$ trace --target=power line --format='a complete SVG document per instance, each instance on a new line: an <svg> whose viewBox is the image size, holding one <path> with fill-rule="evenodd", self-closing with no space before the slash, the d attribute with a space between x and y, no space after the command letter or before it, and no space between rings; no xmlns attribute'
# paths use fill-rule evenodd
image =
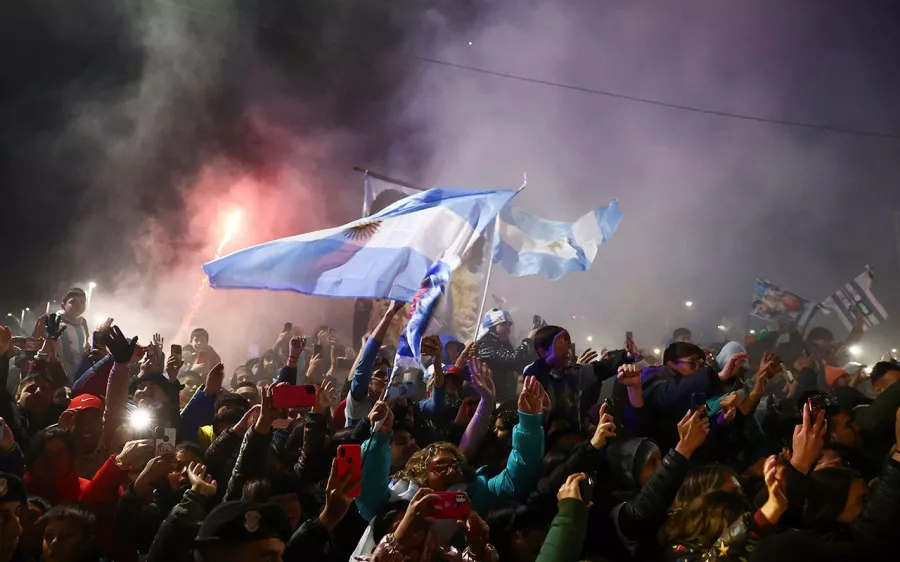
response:
<svg viewBox="0 0 900 562"><path fill-rule="evenodd" d="M895 133L846 128L823 124L724 111L636 96L605 90L591 88L497 71L416 55L405 55L410 58L422 62L490 76L573 91L672 109L739 120L815 130L848 135L894 140L900 140L900 133ZM168 0L149 0L156 3L214 17L229 17L223 14L189 6ZM295 30L264 24L257 21L253 23L258 27L296 35L302 35Z"/></svg>
<svg viewBox="0 0 900 562"><path fill-rule="evenodd" d="M812 129L845 134L889 139L900 140L900 134L843 128L834 126L782 119L771 118L730 112L668 102L608 91L595 89L490 70L426 57L414 56L417 60L429 63L503 78L607 97L652 105L704 114L749 121Z"/></svg>

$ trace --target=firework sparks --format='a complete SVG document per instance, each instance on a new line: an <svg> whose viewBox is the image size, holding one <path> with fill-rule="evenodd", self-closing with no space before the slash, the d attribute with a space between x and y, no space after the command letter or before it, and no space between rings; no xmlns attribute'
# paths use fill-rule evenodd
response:
<svg viewBox="0 0 900 562"><path fill-rule="evenodd" d="M182 320L174 341L182 341L182 338L190 327L197 312L202 304L206 289L209 283L208 277L204 274L198 289L193 297L186 313ZM217 248L213 259L220 259L224 250L234 237L241 225L242 219L242 211L238 209L230 213L225 222L225 230L222 238Z"/></svg>

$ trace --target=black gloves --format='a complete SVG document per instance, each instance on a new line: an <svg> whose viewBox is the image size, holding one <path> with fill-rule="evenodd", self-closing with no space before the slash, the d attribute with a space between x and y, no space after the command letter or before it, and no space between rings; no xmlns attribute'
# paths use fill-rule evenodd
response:
<svg viewBox="0 0 900 562"><path fill-rule="evenodd" d="M61 324L61 315L54 313L45 316L44 324L46 337L51 340L58 340L67 328L67 326Z"/></svg>
<svg viewBox="0 0 900 562"><path fill-rule="evenodd" d="M129 341L123 334L118 326L112 326L107 337L107 348L117 364L126 364L130 362L135 352L138 337L136 336Z"/></svg>

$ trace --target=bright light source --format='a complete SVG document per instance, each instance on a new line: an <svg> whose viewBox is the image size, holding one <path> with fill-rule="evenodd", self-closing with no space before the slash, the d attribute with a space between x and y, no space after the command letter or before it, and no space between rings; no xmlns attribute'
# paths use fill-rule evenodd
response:
<svg viewBox="0 0 900 562"><path fill-rule="evenodd" d="M105 322L109 317L104 314L99 314L95 316L95 325L99 325Z"/></svg>
<svg viewBox="0 0 900 562"><path fill-rule="evenodd" d="M588 342L592 342L593 340L592 336L587 336L587 340Z"/></svg>
<svg viewBox="0 0 900 562"><path fill-rule="evenodd" d="M89 289L93 289L97 287L97 285L95 282L91 281L88 285Z"/></svg>
<svg viewBox="0 0 900 562"><path fill-rule="evenodd" d="M468 43L468 46L472 46L473 44L472 40L471 42L470 40Z"/></svg>
<svg viewBox="0 0 900 562"><path fill-rule="evenodd" d="M749 332L751 335L755 335L756 331L751 329Z"/></svg>
<svg viewBox="0 0 900 562"><path fill-rule="evenodd" d="M848 348L849 353L855 357L859 356L862 352L860 346L854 345Z"/></svg>
<svg viewBox="0 0 900 562"><path fill-rule="evenodd" d="M892 348L894 349L891 349L891 353L897 353L897 349L896 348Z"/></svg>
<svg viewBox="0 0 900 562"><path fill-rule="evenodd" d="M25 310L26 312L30 312L30 308L26 307Z"/></svg>
<svg viewBox="0 0 900 562"><path fill-rule="evenodd" d="M686 301L685 304L686 307L691 307L693 306L693 302L691 301Z"/></svg>
<svg viewBox="0 0 900 562"><path fill-rule="evenodd" d="M727 327L723 325L720 325L717 327L720 331L727 332Z"/></svg>
<svg viewBox="0 0 900 562"><path fill-rule="evenodd" d="M137 409L132 412L130 416L130 425L135 430L144 430L148 428L152 422L152 417L149 411L145 409Z"/></svg>
<svg viewBox="0 0 900 562"><path fill-rule="evenodd" d="M7 317L13 317L13 314L11 313L7 313Z"/></svg>
<svg viewBox="0 0 900 562"><path fill-rule="evenodd" d="M873 369L872 367L866 367L864 370L865 373L867 374L871 374Z"/></svg>
<svg viewBox="0 0 900 562"><path fill-rule="evenodd" d="M658 348L655 348L653 351L654 355L659 356L661 352L662 351Z"/></svg>

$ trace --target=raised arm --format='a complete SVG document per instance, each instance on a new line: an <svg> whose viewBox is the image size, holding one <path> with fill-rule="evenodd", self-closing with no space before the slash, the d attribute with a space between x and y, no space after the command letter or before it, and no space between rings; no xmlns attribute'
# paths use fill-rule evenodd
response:
<svg viewBox="0 0 900 562"><path fill-rule="evenodd" d="M467 459L471 460L475 458L483 440L491 428L492 415L495 407L495 400L496 392L490 368L476 358L471 358L468 363L472 383L480 395L480 399L474 415L468 424L461 439L459 449Z"/></svg>
<svg viewBox="0 0 900 562"><path fill-rule="evenodd" d="M542 425L542 403L543 389L534 377L526 377L523 390L519 397L518 406L519 423L514 428L512 438L512 447L505 470L487 482L489 491L499 498L508 499L525 498L534 487L540 477L544 452L544 433Z"/></svg>

